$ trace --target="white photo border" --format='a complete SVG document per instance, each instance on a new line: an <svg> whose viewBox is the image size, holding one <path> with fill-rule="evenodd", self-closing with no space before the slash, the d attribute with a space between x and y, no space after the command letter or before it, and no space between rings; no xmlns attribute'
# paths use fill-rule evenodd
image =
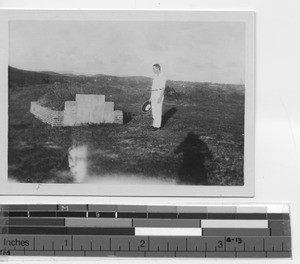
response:
<svg viewBox="0 0 300 264"><path fill-rule="evenodd" d="M183 11L163 10L156 11L134 10L115 11L113 10L42 10L0 10L0 75L1 97L0 112L2 125L0 129L0 133L2 142L2 151L0 165L1 170L0 183L0 195L61 195L76 196L88 195L104 197L224 197L254 197L254 181L255 176L254 172L255 120L255 12L246 10L230 11L205 11L187 10ZM8 182L7 176L8 166L7 152L8 150L8 86L8 40L9 36L8 23L13 20L32 21L46 20L51 21L125 21L210 21L221 21L244 22L246 30L246 40L245 91L244 162L244 186L185 186L179 185L165 186L113 185L104 185L104 186L92 184L62 184L14 183Z"/></svg>

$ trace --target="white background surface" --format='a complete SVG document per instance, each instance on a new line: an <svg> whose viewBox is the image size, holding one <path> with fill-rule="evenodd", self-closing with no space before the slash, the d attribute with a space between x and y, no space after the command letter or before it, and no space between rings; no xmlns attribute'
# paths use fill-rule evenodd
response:
<svg viewBox="0 0 300 264"><path fill-rule="evenodd" d="M300 255L299 251L300 241L300 210L298 206L300 167L300 44L300 2L296 0L191 0L178 1L124 0L114 1L110 0L104 1L80 1L76 0L68 1L44 1L40 0L32 1L0 0L0 8L56 8L121 9L167 9L220 10L256 10L256 126L255 155L256 193L255 198L235 198L163 199L152 199L151 203L175 203L184 204L207 202L220 203L245 203L288 202L291 206L292 238L293 248L293 259L244 259L197 259L193 260L161 259L113 259L89 260L85 259L76 263L142 263L261 263L300 263ZM31 197L0 197L2 203L19 203L23 202L34 203L98 203L103 202L124 203L124 199L102 199L94 197L79 197L75 198L61 197L45 197L41 198ZM126 199L126 203L149 203L151 202L138 198ZM14 258L10 263L17 263Z"/></svg>

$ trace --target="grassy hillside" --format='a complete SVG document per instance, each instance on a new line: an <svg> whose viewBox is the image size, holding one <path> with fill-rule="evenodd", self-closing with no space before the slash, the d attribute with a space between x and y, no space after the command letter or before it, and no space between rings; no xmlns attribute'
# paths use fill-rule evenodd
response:
<svg viewBox="0 0 300 264"><path fill-rule="evenodd" d="M144 77L123 77L99 75L95 76L69 76L61 74L22 71L9 67L9 169L8 174L10 178L22 182L76 182L76 176L70 167L69 158L70 149L80 146L86 147L88 152L86 159L88 179L100 180L108 177L115 178L119 175L134 175L142 179L158 179L183 184L228 185L243 185L244 109L244 87L235 85L172 81L168 81L167 85L175 89L179 96L167 95L164 102L163 113L163 129L155 132L149 130L152 120L151 113L145 114L140 111L141 104L150 97L151 79ZM55 81L60 83L55 92L74 94L78 92L104 94L107 101L115 101L115 108L125 111L125 125L93 125L80 127L52 128L33 117L30 113L30 102L45 99L49 91L53 91Z"/></svg>

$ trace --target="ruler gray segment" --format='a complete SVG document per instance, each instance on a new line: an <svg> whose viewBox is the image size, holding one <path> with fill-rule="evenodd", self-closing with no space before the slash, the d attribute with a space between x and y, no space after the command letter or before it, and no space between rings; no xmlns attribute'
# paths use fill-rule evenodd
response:
<svg viewBox="0 0 300 264"><path fill-rule="evenodd" d="M64 235L36 235L35 238L35 250L72 250L72 236Z"/></svg>
<svg viewBox="0 0 300 264"><path fill-rule="evenodd" d="M205 256L205 252L182 252L178 251L180 252L176 252L176 257L183 258L204 258Z"/></svg>
<svg viewBox="0 0 300 264"><path fill-rule="evenodd" d="M87 211L87 205L81 204L62 204L58 205L58 211Z"/></svg>
<svg viewBox="0 0 300 264"><path fill-rule="evenodd" d="M216 236L217 237L190 237L186 238L187 242L186 252L187 251L224 251L225 249L225 238Z"/></svg>
<svg viewBox="0 0 300 264"><path fill-rule="evenodd" d="M25 255L28 256L53 256L55 255L55 251L25 251Z"/></svg>
<svg viewBox="0 0 300 264"><path fill-rule="evenodd" d="M111 250L122 251L147 251L149 247L148 242L149 241L147 236L127 236L129 237L123 236L118 236L114 237L111 237Z"/></svg>
<svg viewBox="0 0 300 264"><path fill-rule="evenodd" d="M145 212L146 214L147 210L147 206L137 205L138 206L130 205L118 205L116 211L121 212Z"/></svg>
<svg viewBox="0 0 300 264"><path fill-rule="evenodd" d="M235 213L237 212L237 208L236 207L224 206L218 207L220 206L210 206L212 207L207 207L207 213Z"/></svg>
<svg viewBox="0 0 300 264"><path fill-rule="evenodd" d="M86 256L93 257L115 257L115 252L113 251L86 251L85 254Z"/></svg>
<svg viewBox="0 0 300 264"><path fill-rule="evenodd" d="M175 206L147 206L147 212L160 213L160 212L163 213L177 213L177 207Z"/></svg>
<svg viewBox="0 0 300 264"><path fill-rule="evenodd" d="M83 251L55 251L55 256L85 256L85 252Z"/></svg>
<svg viewBox="0 0 300 264"><path fill-rule="evenodd" d="M24 256L25 254L25 252L20 250L21 251L10 251L10 255L13 256Z"/></svg>
<svg viewBox="0 0 300 264"><path fill-rule="evenodd" d="M269 226L271 229L271 236L291 236L290 220L269 220Z"/></svg>
<svg viewBox="0 0 300 264"><path fill-rule="evenodd" d="M57 210L58 206L53 204L46 204L42 205L42 204L40 205L28 205L27 209L29 210L27 211L55 211Z"/></svg>
<svg viewBox="0 0 300 264"><path fill-rule="evenodd" d="M196 207L192 206L180 206L178 207L177 208L177 212L180 213L207 213L207 207L201 206Z"/></svg>
<svg viewBox="0 0 300 264"><path fill-rule="evenodd" d="M184 227L200 227L200 220L194 219L133 219L133 227Z"/></svg>
<svg viewBox="0 0 300 264"><path fill-rule="evenodd" d="M264 251L264 246L263 237L241 237L231 236L225 238L226 242L226 251L247 251L251 252L260 251Z"/></svg>
<svg viewBox="0 0 300 264"><path fill-rule="evenodd" d="M132 220L130 219L126 219L106 218L87 218L89 219L83 218L66 218L65 221L65 226L68 227L132 227Z"/></svg>
<svg viewBox="0 0 300 264"><path fill-rule="evenodd" d="M107 212L117 212L118 210L118 206L116 205L88 205L88 211L98 211L102 212L100 211Z"/></svg>
<svg viewBox="0 0 300 264"><path fill-rule="evenodd" d="M175 252L146 252L145 258L146 257L152 257L167 258L174 258L175 256Z"/></svg>
<svg viewBox="0 0 300 264"><path fill-rule="evenodd" d="M206 257L209 258L235 258L236 256L235 252L206 252Z"/></svg>
<svg viewBox="0 0 300 264"><path fill-rule="evenodd" d="M209 237L205 238L206 248L207 251L225 251L225 238L220 236L215 236L217 237Z"/></svg>
<svg viewBox="0 0 300 264"><path fill-rule="evenodd" d="M0 238L0 244L2 247L3 248L7 250L34 250L34 236L30 235L1 235Z"/></svg>
<svg viewBox="0 0 300 264"><path fill-rule="evenodd" d="M73 250L88 250L99 251L97 250L109 251L110 249L110 237L106 236L96 236L90 235L92 236L80 235L74 235L73 238Z"/></svg>
<svg viewBox="0 0 300 264"><path fill-rule="evenodd" d="M144 257L145 255L145 253L143 252L121 252L117 251L116 254L117 257Z"/></svg>
<svg viewBox="0 0 300 264"><path fill-rule="evenodd" d="M290 258L292 257L291 252L267 252L267 257L270 258Z"/></svg>
<svg viewBox="0 0 300 264"><path fill-rule="evenodd" d="M9 223L9 218L5 217L0 217L0 226L8 225Z"/></svg>
<svg viewBox="0 0 300 264"><path fill-rule="evenodd" d="M207 246L206 241L206 239L202 237L189 237L186 239L187 243L186 250L189 251L202 251L204 252Z"/></svg>
<svg viewBox="0 0 300 264"><path fill-rule="evenodd" d="M149 242L150 242L149 246L149 250L152 251L185 251L187 246L187 239L184 237L177 237L175 236L169 237L165 236L167 237L149 237Z"/></svg>
<svg viewBox="0 0 300 264"><path fill-rule="evenodd" d="M13 204L11 205L2 205L1 208L2 211L27 211L28 205L26 204Z"/></svg>
<svg viewBox="0 0 300 264"><path fill-rule="evenodd" d="M278 236L280 237L273 236L271 237L266 237L265 240L265 251L291 251L291 237L284 237Z"/></svg>
<svg viewBox="0 0 300 264"><path fill-rule="evenodd" d="M267 257L267 253L265 252L237 252L236 255L237 258L263 258Z"/></svg>
<svg viewBox="0 0 300 264"><path fill-rule="evenodd" d="M203 228L202 231L202 235L205 236L269 236L270 234L270 229L266 228Z"/></svg>

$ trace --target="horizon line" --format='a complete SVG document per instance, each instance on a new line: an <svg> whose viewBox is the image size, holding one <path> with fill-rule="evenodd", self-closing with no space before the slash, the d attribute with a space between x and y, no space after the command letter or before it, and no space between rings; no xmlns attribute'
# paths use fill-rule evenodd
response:
<svg viewBox="0 0 300 264"><path fill-rule="evenodd" d="M42 73L52 72L60 75L64 75L71 74L75 76L95 77L95 76L99 75L117 77L121 78L132 77L140 77L152 79L154 78L142 75L115 75L99 73L95 74L78 73L73 71L65 71L65 73L53 71L54 70L41 70L39 71L35 70L31 70L23 69L10 65L7 66L18 70L25 71L33 72ZM181 82L198 83L205 83L216 84L235 85L241 85L245 86L245 84L243 82L239 83L221 83L206 81L193 81L177 80L167 79L167 81Z"/></svg>

